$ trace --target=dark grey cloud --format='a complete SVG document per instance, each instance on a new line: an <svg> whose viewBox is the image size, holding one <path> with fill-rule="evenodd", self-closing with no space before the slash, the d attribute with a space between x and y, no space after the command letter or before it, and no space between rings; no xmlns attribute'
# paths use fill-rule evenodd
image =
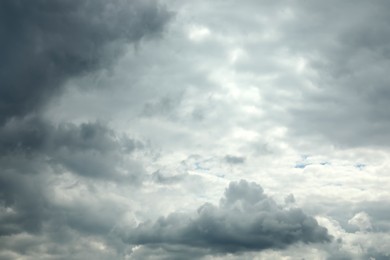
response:
<svg viewBox="0 0 390 260"><path fill-rule="evenodd" d="M161 184L169 184L176 183L183 180L186 177L188 177L188 175L172 175L174 176L165 175L162 171L158 170L159 171L154 172L151 177L154 182Z"/></svg>
<svg viewBox="0 0 390 260"><path fill-rule="evenodd" d="M110 67L128 43L144 44L143 39L160 34L171 14L154 1L99 0L39 1L30 2L3 0L0 4L0 176L0 259L11 259L185 259L232 252L236 258L274 254L297 256L301 249L320 254L327 250L330 236L311 216L319 215L333 219L338 228L333 235L349 239L329 244L340 246L333 258L350 259L357 255L346 251L354 237L386 234L390 229L387 204L373 199L387 193L369 194L371 201L357 206L347 199L359 200L367 192L346 178L349 168L337 168L338 162L330 162L327 169L337 174L323 177L312 164L301 172L299 168L288 170L303 151L290 142L308 142L311 147L322 147L319 136L334 144L347 146L380 145L388 146L388 45L388 2L382 1L343 3L336 1L245 1L239 4L234 1L201 1L189 4L179 1L165 1L176 5L182 12L165 42L153 41L126 53L126 57L112 75L107 72L96 84L110 89L93 92L68 89L59 109L52 101L53 112L48 113L45 104L60 94L68 79L83 78L71 82L74 86L93 85L95 77L82 77ZM307 206L297 209L292 194L279 206L254 183L232 183L218 205L206 203L194 213L179 213L189 209L192 201L211 200L226 178L236 179L241 174L237 169L244 167L247 177L260 178L254 169L265 166L264 177L267 187L283 188L286 179L290 179L300 201L308 198L316 187L339 192L344 201L313 197L314 210ZM161 149L155 154L145 143L121 134L112 124L129 132L134 130L135 136L144 136ZM373 249L361 255L386 259L386 255L372 242ZM373 228L360 227L359 219L351 221L361 213L367 215ZM293 56L306 61L306 68L296 73ZM376 166L362 160L366 166L359 174L370 173ZM198 156L180 165L180 160L193 153ZM153 223L144 220L157 215L165 215ZM192 37L203 30L209 32L202 38ZM112 122L111 127L98 122L99 118ZM133 218L143 223L131 229ZM341 156L336 147L332 156ZM118 236L119 229L129 232ZM125 257L127 248L134 251ZM77 123L61 122L62 118ZM249 146L256 154L250 155Z"/></svg>
<svg viewBox="0 0 390 260"><path fill-rule="evenodd" d="M301 137L320 136L340 146L389 146L389 119L390 78L387 72L390 68L390 49L387 43L390 39L390 31L387 25L390 21L390 6L388 2L379 0L370 2L362 1L349 2L329 1L319 3L314 1L296 2L290 5L295 16L294 20L281 26L282 38L291 54L302 57L306 60L306 67L313 71L308 78L311 83L312 87L305 86L301 89L287 84L295 88L297 95L296 103L289 108L290 122L290 132Z"/></svg>
<svg viewBox="0 0 390 260"><path fill-rule="evenodd" d="M226 155L224 158L227 163L232 164L243 164L245 161L245 157L230 155Z"/></svg>
<svg viewBox="0 0 390 260"><path fill-rule="evenodd" d="M242 180L238 182L231 182L218 206L207 203L200 207L194 215L181 213L173 213L165 217L161 217L155 222L144 222L128 232L124 239L128 243L136 245L143 245L149 247L161 247L169 250L170 246L175 247L180 246L185 247L202 249L206 253L229 253L270 249L282 249L299 242L308 243L325 243L331 240L326 229L318 225L317 221L297 208L293 209L284 209L276 204L274 200L266 195L258 184Z"/></svg>
<svg viewBox="0 0 390 260"><path fill-rule="evenodd" d="M79 76L97 69L104 68L111 63L125 43L138 43L142 38L160 34L171 14L155 1L102 1L75 0L67 1L57 0L19 1L5 0L0 2L0 54L2 58L0 62L0 123L14 116L21 116L39 110L48 99L59 91L62 84L69 78Z"/></svg>
<svg viewBox="0 0 390 260"><path fill-rule="evenodd" d="M368 259L382 260L386 260L390 258L390 254L382 253L376 251L375 249L371 248L369 248L367 253L362 257L364 257Z"/></svg>
<svg viewBox="0 0 390 260"><path fill-rule="evenodd" d="M13 1L5 0L0 3L0 104L0 258L17 259L22 256L26 259L111 259L117 254L115 244L110 252L103 254L92 253L97 250L89 245L90 240L102 241L106 244L114 243L115 239L107 241L110 231L127 209L111 198L101 197L98 204L95 199L102 195L98 191L99 182L136 186L143 181L144 171L140 164L130 158L132 153L144 147L143 143L116 132L106 125L98 122L73 123L61 122L55 124L42 116L44 105L61 92L67 80L109 68L128 44L139 45L144 38L156 37L161 34L172 14L156 1L103 1L75 0L65 1L59 0ZM75 200L73 193L89 190ZM84 248L80 249L78 243L84 243ZM65 203L60 196L65 196Z"/></svg>
<svg viewBox="0 0 390 260"><path fill-rule="evenodd" d="M124 135L118 135L114 131L99 123L65 124L54 126L38 118L25 118L21 121L13 119L8 121L4 127L0 129L0 163L1 167L0 182L0 206L4 211L0 211L0 235L7 235L28 232L39 232L44 223L60 221L65 219L67 224L78 230L88 233L107 231L115 221L116 214L108 217L100 212L104 212L105 202L96 206L77 204L62 208L52 203L50 196L50 180L67 172L76 176L76 180L91 180L96 181L100 180L117 183L125 183L129 185L139 185L144 177L144 170L140 165L124 158L135 150L144 147L140 141L130 139Z"/></svg>
<svg viewBox="0 0 390 260"><path fill-rule="evenodd" d="M246 1L238 9L232 8L232 1L226 1L219 10L218 19L224 18L224 22L207 22L214 33L237 36L233 40L248 54L234 65L234 72L250 73L257 77L271 77L270 82L256 82L264 100L259 106L265 110L269 120L286 126L292 137L299 140L318 139L340 146L352 147L361 146L389 146L389 92L390 78L387 72L390 65L388 42L390 38L390 31L387 25L390 21L389 11L390 7L389 2L378 0L370 2L360 0L352 2L328 1L319 3L315 1L279 1L270 3L269 1ZM252 8L260 10L258 17L249 16L243 18L241 13L250 13ZM257 40L247 40L247 37L257 37ZM240 83L244 89L245 83L241 79Z"/></svg>
<svg viewBox="0 0 390 260"><path fill-rule="evenodd" d="M136 183L142 178L142 170L137 168L135 163L129 171L123 161L123 156L143 147L142 142L128 138L126 135L117 134L111 129L100 123L83 123L79 125L68 123L61 123L57 127L37 117L28 117L20 120L16 119L10 120L0 129L0 161L4 170L16 167L25 174L34 174L34 168L27 167L37 161L41 160L49 166L58 166L84 177L102 179L116 181L132 181ZM26 163L26 168L22 165Z"/></svg>
<svg viewBox="0 0 390 260"><path fill-rule="evenodd" d="M130 138L124 134L119 134L100 122L79 124L63 123L56 125L35 116L28 116L23 118L11 118L0 129L0 242L0 258L8 252L11 259L17 259L19 255L24 255L29 259L42 259L43 254L49 255L48 259L53 259L57 253L65 257L60 259L81 259L90 256L97 259L109 259L118 254L117 248L121 243L117 244L110 236L110 232L128 209L111 198L101 194L99 185L124 185L134 189L141 184L146 175L142 165L131 158L133 153L143 149L145 145L140 141ZM87 236L110 246L110 251L97 257L93 257L96 248L88 248ZM81 238L86 240L87 245L82 249L76 243ZM62 197L70 197L62 201Z"/></svg>
<svg viewBox="0 0 390 260"><path fill-rule="evenodd" d="M101 194L100 185L120 184L135 189L142 182L145 175L142 166L128 158L133 152L144 147L140 142L118 134L100 123L62 124L55 126L36 118L26 119L22 122L12 119L2 128L0 144L0 164L1 168L0 181L0 249L0 258L7 256L11 259L17 259L21 256L31 259L43 259L44 254L49 259L70 259L84 259L90 257L96 259L111 259L117 257L122 249L120 240L110 237L110 232L129 209L105 193ZM105 244L110 250L98 254L93 246L89 243L91 239ZM80 249L80 243L86 244Z"/></svg>
<svg viewBox="0 0 390 260"><path fill-rule="evenodd" d="M109 236L110 231L116 224L124 212L124 208L120 206L109 198L103 197L94 189L93 183L89 183L91 189L85 196L81 196L62 204L53 186L57 183L48 170L32 175L17 172L8 170L2 172L0 179L1 190L0 195L1 202L0 209L0 258L8 254L11 259L18 259L22 257L29 259L84 259L80 255L90 255L95 253L97 248L90 248L87 242L89 240L105 241ZM65 194L70 196L80 186L84 186L82 181L65 186ZM110 259L104 252L97 259ZM95 197L100 198L97 203Z"/></svg>
<svg viewBox="0 0 390 260"><path fill-rule="evenodd" d="M21 175L12 171L3 168L0 177L0 181L1 191L0 195L2 211L0 215L1 228L0 233L1 236L25 232L35 233L41 229L43 220L48 212L44 206L46 201L45 201L41 187L45 187L45 183L43 179L36 176L26 175Z"/></svg>
<svg viewBox="0 0 390 260"><path fill-rule="evenodd" d="M177 107L180 102L180 96L176 97L173 97L174 95L172 92L172 97L165 97L161 98L158 100L152 101L145 104L143 110L142 115L147 117L151 117L159 115L162 116L168 116Z"/></svg>
<svg viewBox="0 0 390 260"><path fill-rule="evenodd" d="M285 196L285 200L284 200L286 204L291 204L295 203L295 198L293 194L289 194L286 198Z"/></svg>

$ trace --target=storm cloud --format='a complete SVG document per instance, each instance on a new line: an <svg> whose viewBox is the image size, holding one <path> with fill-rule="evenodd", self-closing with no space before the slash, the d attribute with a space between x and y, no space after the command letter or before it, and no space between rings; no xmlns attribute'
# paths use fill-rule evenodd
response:
<svg viewBox="0 0 390 260"><path fill-rule="evenodd" d="M120 135L101 123L83 123L79 125L69 123L65 123L55 126L37 117L29 117L22 120L9 120L0 130L0 154L3 159L4 170L11 161L10 158L16 158L18 157L34 161L43 158L50 166L59 165L72 172L79 175L92 178L102 178L114 180L121 177L126 177L126 173L119 174L118 167L120 168L120 158L143 146L142 142L128 138L126 135ZM24 169L25 173L29 173L28 169ZM112 165L115 161L116 166Z"/></svg>
<svg viewBox="0 0 390 260"><path fill-rule="evenodd" d="M129 231L125 241L134 245L155 246L177 246L201 248L206 252L223 253L228 253L242 251L255 251L273 248L281 249L298 242L309 243L325 243L331 240L327 230L319 225L315 219L307 215L297 208L293 209L284 209L276 204L274 200L266 195L258 184L242 180L238 182L231 182L218 206L207 203L200 207L194 215L181 213L173 213L165 217L161 217L155 222L147 222L139 224L135 229Z"/></svg>
<svg viewBox="0 0 390 260"><path fill-rule="evenodd" d="M38 259L45 258L35 249L38 244L44 244L49 255L60 254L65 259L82 259L91 255L84 251L75 256L67 250L78 245L72 242L79 233L102 240L126 210L111 198L101 197L96 190L96 182L123 183L135 187L144 179L144 167L130 158L133 151L143 148L143 143L115 131L105 124L94 120L79 123L67 122L53 122L43 115L45 105L62 92L67 81L109 68L129 44L140 45L145 38L159 38L172 14L155 1L93 1L63 0L13 1L4 0L0 2L0 88L0 237L2 259L14 259L23 256ZM83 198L73 199L72 192L80 192L83 188L91 189ZM66 244L65 248L58 248L57 242ZM86 248L90 240L85 240ZM111 209L106 211L109 204Z"/></svg>
<svg viewBox="0 0 390 260"><path fill-rule="evenodd" d="M198 259L202 260L273 259L387 259L390 254L389 198L390 194L389 113L389 3L383 0L344 2L336 1L254 0L192 1L162 0L0 0L0 259L72 259Z"/></svg>
<svg viewBox="0 0 390 260"><path fill-rule="evenodd" d="M62 85L65 81L72 77L80 76L93 70L106 68L113 61L124 44L138 42L143 38L158 35L171 15L154 1L100 1L77 0L65 1L60 0L18 1L6 0L0 2L0 54L2 58L0 64L0 124L10 118L36 112L44 105L51 96L59 92Z"/></svg>
<svg viewBox="0 0 390 260"><path fill-rule="evenodd" d="M390 78L387 72L390 67L390 50L387 43L390 38L390 31L387 25L390 21L389 11L390 7L389 3L385 1L376 1L372 2L358 1L351 3L335 1L329 1L322 3L307 2L303 3L296 2L290 6L296 18L301 17L282 27L284 40L289 42L288 49L303 61L309 81L302 83L302 99L298 98L296 103L290 108L290 131L297 136L321 136L334 143L345 147L380 146L389 146L389 114L388 116L390 94L389 90Z"/></svg>

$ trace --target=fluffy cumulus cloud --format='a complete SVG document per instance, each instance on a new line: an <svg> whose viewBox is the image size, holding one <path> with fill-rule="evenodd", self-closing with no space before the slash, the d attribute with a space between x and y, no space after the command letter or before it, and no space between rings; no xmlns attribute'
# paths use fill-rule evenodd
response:
<svg viewBox="0 0 390 260"><path fill-rule="evenodd" d="M385 0L325 1L218 0L214 1L142 0L0 0L0 259L336 259L388 259L390 235L389 120L389 41L390 4Z"/></svg>
<svg viewBox="0 0 390 260"><path fill-rule="evenodd" d="M242 180L238 182L232 182L226 190L224 196L220 201L219 206L207 203L200 207L195 214L187 214L173 213L166 217L159 218L156 222L148 222L139 224L135 229L128 231L128 235L123 239L128 243L150 247L161 247L170 251L170 246L174 247L173 253L181 246L183 251L188 247L204 251L208 253L228 253L242 251L258 251L272 248L281 249L298 242L309 243L325 243L331 240L327 230L319 225L315 219L305 214L299 209L283 209L264 193L262 188L257 184Z"/></svg>

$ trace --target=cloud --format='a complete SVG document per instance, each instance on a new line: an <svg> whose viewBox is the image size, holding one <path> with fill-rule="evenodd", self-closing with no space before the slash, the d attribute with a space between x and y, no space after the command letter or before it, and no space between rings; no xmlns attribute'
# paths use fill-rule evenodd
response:
<svg viewBox="0 0 390 260"><path fill-rule="evenodd" d="M243 164L245 161L245 157L236 156L230 155L226 155L225 158L224 158L227 163L232 164Z"/></svg>
<svg viewBox="0 0 390 260"><path fill-rule="evenodd" d="M388 219L389 204L383 201L388 195L388 118L387 112L388 58L388 4L384 1L344 3L337 1L316 2L284 1L199 1L193 2L162 0L176 14L168 29L164 31L171 15L165 6L149 0L67 0L39 0L31 2L3 0L0 5L0 159L0 259L182 259L186 258L205 259L296 259L384 257L390 252L385 247L390 227ZM218 205L219 198L230 181L242 179L244 173L247 180L259 182L271 195L252 182L232 182ZM335 223L335 227L321 223L321 217ZM163 31L165 36L157 41L144 39L159 36Z"/></svg>
<svg viewBox="0 0 390 260"><path fill-rule="evenodd" d="M54 126L38 118L26 118L22 120L9 120L5 126L0 129L0 163L2 170L0 177L0 199L1 203L0 220L1 225L0 234L5 235L16 234L26 232L39 232L44 224L64 218L71 222L79 230L86 230L90 232L94 229L106 229L115 222L113 218L99 217L99 211L103 211L104 203L97 203L94 210L91 203L79 201L75 204L60 207L53 202L51 187L53 182L57 182L69 174L73 176L73 184L69 184L70 187L84 181L91 182L92 186L100 181L125 184L133 186L140 185L146 175L141 165L130 158L132 152L142 148L143 144L139 141L131 139L124 135L119 135L107 127L99 123L85 123L78 125L68 123Z"/></svg>
<svg viewBox="0 0 390 260"><path fill-rule="evenodd" d="M0 48L0 85L0 123L16 116L22 116L39 110L47 101L50 97L59 92L62 85L67 79L85 74L101 68L105 68L118 56L118 52L125 43L137 43L143 38L159 35L171 14L154 1L130 1L116 0L107 2L102 0L95 1L81 0L62 1L58 0L51 1L43 0L28 2L5 0L0 3L0 37L2 41Z"/></svg>
<svg viewBox="0 0 390 260"><path fill-rule="evenodd" d="M41 0L30 2L5 0L0 2L0 57L0 135L0 243L2 248L0 258L52 259L57 253L67 259L83 259L87 258L106 259L116 255L113 244L109 250L104 250L110 231L128 211L118 197L110 196L109 189L101 190L101 185L121 185L139 186L145 176L143 166L131 158L134 152L144 148L143 143L109 127L95 119L86 120L82 123L59 122L55 123L44 115L45 105L62 91L67 81L90 73L109 68L128 44L139 45L144 38L157 37L161 34L171 16L170 12L156 1L99 0L95 1L83 0ZM85 247L81 250L75 241L79 241ZM95 254L96 250L103 250L100 254Z"/></svg>
<svg viewBox="0 0 390 260"><path fill-rule="evenodd" d="M167 249L178 246L201 249L209 253L227 253L247 251L257 251L267 249L283 249L298 242L309 243L325 243L331 240L326 229L318 225L315 219L305 214L299 208L289 209L283 209L271 198L266 195L258 184L242 180L238 182L231 182L218 206L207 203L200 207L194 215L176 212L164 217L159 218L156 222L143 222L133 229L128 231L124 239L127 243L155 248L160 247Z"/></svg>
<svg viewBox="0 0 390 260"><path fill-rule="evenodd" d="M372 230L372 225L370 219L370 218L366 212L360 212L356 214L349 220L348 219L348 224L350 224L356 226L361 230L359 231L368 231Z"/></svg>
<svg viewBox="0 0 390 260"><path fill-rule="evenodd" d="M385 111L389 110L389 90L390 78L387 72L390 67L389 47L387 43L390 38L390 31L387 25L390 21L388 14L390 6L386 1L377 1L373 2L359 1L352 3L332 1L318 3L312 2L297 2L289 6L296 17L302 17L302 19L293 19L289 23L280 26L281 40L287 42L286 47L292 55L298 57L305 62L304 73L299 75L299 83L294 86L296 93L302 93L294 97L294 103L286 109L289 115L289 129L292 134L301 138L321 137L331 143L346 147L389 146L389 115Z"/></svg>
<svg viewBox="0 0 390 260"><path fill-rule="evenodd" d="M34 168L27 167L36 161L40 161L50 167L59 166L73 173L84 177L102 179L114 181L128 181L136 183L142 178L142 170L137 168L137 164L130 165L126 165L125 157L135 150L143 147L142 142L128 138L126 135L121 135L116 133L111 129L100 123L83 123L79 125L68 123L63 123L56 126L38 117L28 117L21 120L14 119L7 122L0 130L0 159L4 170L16 168L21 172L25 174L34 174ZM13 163L13 160L19 161L19 163ZM26 164L26 168L22 165Z"/></svg>

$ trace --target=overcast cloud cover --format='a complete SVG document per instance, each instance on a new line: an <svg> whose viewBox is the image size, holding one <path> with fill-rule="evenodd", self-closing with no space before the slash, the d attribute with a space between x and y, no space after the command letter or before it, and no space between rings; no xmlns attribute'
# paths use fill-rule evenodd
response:
<svg viewBox="0 0 390 260"><path fill-rule="evenodd" d="M162 0L0 0L0 259L320 259L390 259L390 117L388 113L390 109L390 3L384 0L362 1L234 0L197 1Z"/></svg>

